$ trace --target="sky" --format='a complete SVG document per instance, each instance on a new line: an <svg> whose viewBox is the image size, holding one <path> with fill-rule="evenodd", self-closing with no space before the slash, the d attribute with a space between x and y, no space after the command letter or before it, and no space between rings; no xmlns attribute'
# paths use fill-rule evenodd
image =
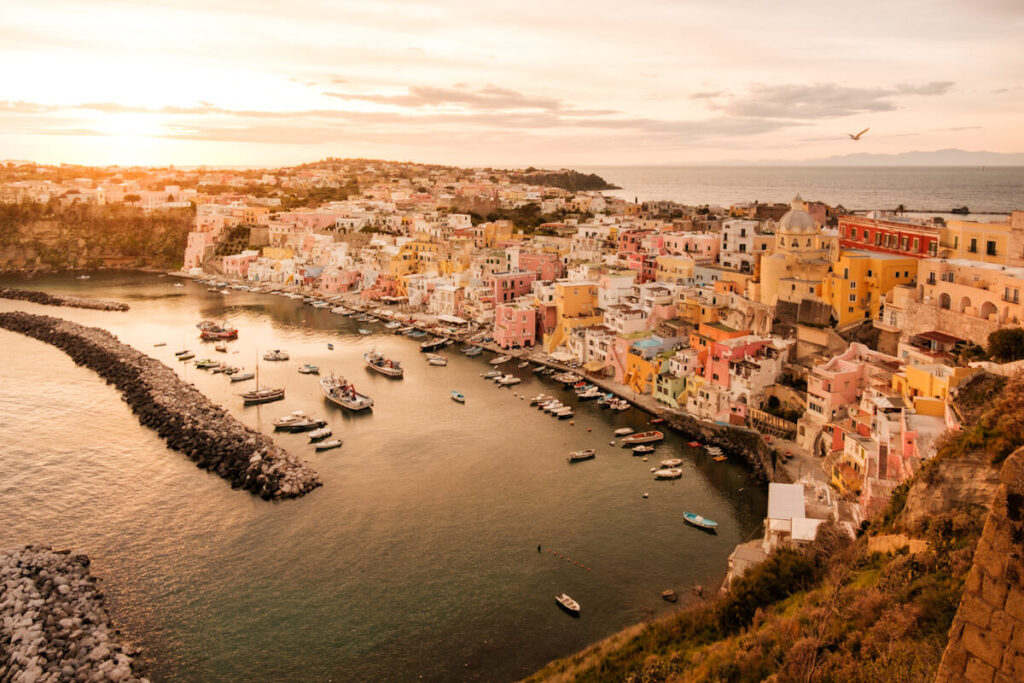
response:
<svg viewBox="0 0 1024 683"><path fill-rule="evenodd" d="M475 166L546 166L704 163L729 160L804 160L858 152L885 153L952 148L1024 153L1024 0L870 0L843 3L747 0L502 1L460 0L245 0L0 0L0 159L26 159L45 163L279 166L332 157L363 157ZM856 143L846 135L870 128Z"/></svg>

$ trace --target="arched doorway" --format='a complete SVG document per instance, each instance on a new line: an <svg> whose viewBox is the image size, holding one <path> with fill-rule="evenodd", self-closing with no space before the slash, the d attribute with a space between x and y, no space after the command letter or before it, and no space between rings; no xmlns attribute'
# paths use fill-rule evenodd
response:
<svg viewBox="0 0 1024 683"><path fill-rule="evenodd" d="M960 302L959 311L962 313L966 312L972 306L971 301L968 296L963 296Z"/></svg>
<svg viewBox="0 0 1024 683"><path fill-rule="evenodd" d="M942 293L939 298L939 307L947 310L951 308L951 299L949 295L945 293Z"/></svg>
<svg viewBox="0 0 1024 683"><path fill-rule="evenodd" d="M980 316L985 319L989 320L991 316L997 313L997 308L992 302L987 301L982 304L980 311Z"/></svg>

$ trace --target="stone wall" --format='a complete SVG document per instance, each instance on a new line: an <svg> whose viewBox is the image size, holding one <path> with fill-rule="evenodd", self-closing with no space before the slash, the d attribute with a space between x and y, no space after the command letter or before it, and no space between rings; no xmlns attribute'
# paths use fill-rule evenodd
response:
<svg viewBox="0 0 1024 683"><path fill-rule="evenodd" d="M1024 450L1018 450L1003 465L1000 475L1000 482L967 578L958 611L950 631L949 640L935 683L966 681L973 683L1007 683L1024 680Z"/></svg>
<svg viewBox="0 0 1024 683"><path fill-rule="evenodd" d="M990 333L1004 327L996 323L955 311L917 302L912 302L907 305L903 318L903 332L904 338L930 331L937 330L984 346Z"/></svg>

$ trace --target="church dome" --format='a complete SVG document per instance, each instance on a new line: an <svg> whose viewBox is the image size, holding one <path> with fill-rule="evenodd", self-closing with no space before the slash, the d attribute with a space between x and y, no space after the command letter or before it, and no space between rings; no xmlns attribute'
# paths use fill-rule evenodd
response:
<svg viewBox="0 0 1024 683"><path fill-rule="evenodd" d="M798 193L791 202L791 209L780 218L778 225L779 232L796 233L817 233L818 229L814 220L808 212L803 209L803 201Z"/></svg>

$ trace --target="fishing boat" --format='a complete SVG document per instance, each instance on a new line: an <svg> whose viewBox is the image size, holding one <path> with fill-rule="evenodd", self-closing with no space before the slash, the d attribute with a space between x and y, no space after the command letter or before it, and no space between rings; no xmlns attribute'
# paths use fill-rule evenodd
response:
<svg viewBox="0 0 1024 683"><path fill-rule="evenodd" d="M567 419L573 417L574 413L572 408L569 406L565 406L561 408L556 410L552 414L560 419Z"/></svg>
<svg viewBox="0 0 1024 683"><path fill-rule="evenodd" d="M476 346L470 346L463 349L462 352L468 356L474 356L478 355L483 351L482 347Z"/></svg>
<svg viewBox="0 0 1024 683"><path fill-rule="evenodd" d="M238 330L229 326L225 323L219 323L215 321L205 320L196 325L201 331L200 338L204 340L232 340L238 338Z"/></svg>
<svg viewBox="0 0 1024 683"><path fill-rule="evenodd" d="M657 418L653 418L648 422L651 424L661 424L665 422L665 419L660 417L655 417Z"/></svg>
<svg viewBox="0 0 1024 683"><path fill-rule="evenodd" d="M303 417L280 429L283 431L292 432L302 432L316 430L326 427L326 421L318 418Z"/></svg>
<svg viewBox="0 0 1024 683"><path fill-rule="evenodd" d="M276 349L266 352L263 356L264 361L287 361L290 357L286 351Z"/></svg>
<svg viewBox="0 0 1024 683"><path fill-rule="evenodd" d="M312 364L306 363L298 368L298 372L304 374L319 374L319 367Z"/></svg>
<svg viewBox="0 0 1024 683"><path fill-rule="evenodd" d="M660 463L661 467L666 468L675 468L679 467L682 463L682 459L676 458L670 458L661 461Z"/></svg>
<svg viewBox="0 0 1024 683"><path fill-rule="evenodd" d="M375 350L371 350L364 354L363 358L365 363L368 368L386 376L396 378L402 378L404 375L404 371L399 361L388 359L382 354Z"/></svg>
<svg viewBox="0 0 1024 683"><path fill-rule="evenodd" d="M333 350L334 348L334 347L333 343L327 343L327 346L328 350Z"/></svg>
<svg viewBox="0 0 1024 683"><path fill-rule="evenodd" d="M624 436L631 435L634 430L629 427L623 427L617 429L613 432L615 436Z"/></svg>
<svg viewBox="0 0 1024 683"><path fill-rule="evenodd" d="M254 373L250 372L239 372L237 373L226 373L230 375L230 381L234 383L235 382L239 382L249 380L255 377Z"/></svg>
<svg viewBox="0 0 1024 683"><path fill-rule="evenodd" d="M401 328L402 324L396 321L392 321L384 325L385 328L391 330L396 330Z"/></svg>
<svg viewBox="0 0 1024 683"><path fill-rule="evenodd" d="M323 441L315 444L315 451L320 452L332 449L337 448L343 445L343 441L339 439L331 439L333 440Z"/></svg>
<svg viewBox="0 0 1024 683"><path fill-rule="evenodd" d="M655 430L651 431L633 434L626 436L622 439L622 446L629 446L660 441L664 439L664 433Z"/></svg>
<svg viewBox="0 0 1024 683"><path fill-rule="evenodd" d="M368 335L372 334L372 331L364 328L358 328L358 333L361 335Z"/></svg>
<svg viewBox="0 0 1024 683"><path fill-rule="evenodd" d="M223 353L227 353L227 345L225 341L220 341L215 344L214 349L219 352Z"/></svg>
<svg viewBox="0 0 1024 683"><path fill-rule="evenodd" d="M530 399L530 405L536 405L547 401L552 399L553 397L548 396L544 394L538 394L538 395Z"/></svg>
<svg viewBox="0 0 1024 683"><path fill-rule="evenodd" d="M189 360L195 357L194 352L188 351L183 352L185 353L176 354L179 361L184 361Z"/></svg>
<svg viewBox="0 0 1024 683"><path fill-rule="evenodd" d="M325 426L308 432L309 439L310 443L322 440L332 435L332 431L330 427Z"/></svg>
<svg viewBox="0 0 1024 683"><path fill-rule="evenodd" d="M689 441L687 445L692 448L699 448L703 445L700 442L696 441Z"/></svg>
<svg viewBox="0 0 1024 683"><path fill-rule="evenodd" d="M524 368L529 367L529 362L527 361L523 361L518 364L519 369L520 368Z"/></svg>
<svg viewBox="0 0 1024 683"><path fill-rule="evenodd" d="M285 395L285 388L258 388L251 391L240 394L243 399L244 405L254 405L266 403L284 399Z"/></svg>
<svg viewBox="0 0 1024 683"><path fill-rule="evenodd" d="M662 480L679 479L682 475L682 469L678 468L663 468L655 471L654 474L655 479Z"/></svg>
<svg viewBox="0 0 1024 683"><path fill-rule="evenodd" d="M450 392L452 400L453 400L459 403L465 403L465 396L460 392L453 390Z"/></svg>
<svg viewBox="0 0 1024 683"><path fill-rule="evenodd" d="M353 385L349 383L343 378L338 378L333 375L319 380L324 394L330 401L349 410L358 411L370 408L374 405L372 398L366 395L356 392Z"/></svg>
<svg viewBox="0 0 1024 683"><path fill-rule="evenodd" d="M578 462L595 458L596 453L594 449L586 449L578 451L571 452L568 457L568 461L571 463Z"/></svg>
<svg viewBox="0 0 1024 683"><path fill-rule="evenodd" d="M430 365L442 367L448 365L448 359L443 356L431 353L426 353L425 358Z"/></svg>
<svg viewBox="0 0 1024 683"><path fill-rule="evenodd" d="M210 369L212 374L218 374L226 372L230 369L225 363L221 363L216 366Z"/></svg>
<svg viewBox="0 0 1024 683"><path fill-rule="evenodd" d="M684 521L694 526L705 530L714 531L717 529L718 523L712 520L695 513L689 512L684 512L682 515Z"/></svg>
<svg viewBox="0 0 1024 683"><path fill-rule="evenodd" d="M579 617L581 609L580 604L565 593L554 597L559 606L573 616Z"/></svg>
<svg viewBox="0 0 1024 683"><path fill-rule="evenodd" d="M508 386L520 383L522 380L518 377L510 374L506 375L497 381L499 385Z"/></svg>
<svg viewBox="0 0 1024 683"><path fill-rule="evenodd" d="M511 360L511 357L506 355L500 355L490 360L489 363L492 365L497 365L502 364Z"/></svg>
<svg viewBox="0 0 1024 683"><path fill-rule="evenodd" d="M639 445L632 448L632 450L634 455L642 455L650 453L654 451L656 447L649 445Z"/></svg>
<svg viewBox="0 0 1024 683"><path fill-rule="evenodd" d="M445 337L428 340L423 342L422 342L419 349L423 352L430 352L438 350L450 344L451 340Z"/></svg>

